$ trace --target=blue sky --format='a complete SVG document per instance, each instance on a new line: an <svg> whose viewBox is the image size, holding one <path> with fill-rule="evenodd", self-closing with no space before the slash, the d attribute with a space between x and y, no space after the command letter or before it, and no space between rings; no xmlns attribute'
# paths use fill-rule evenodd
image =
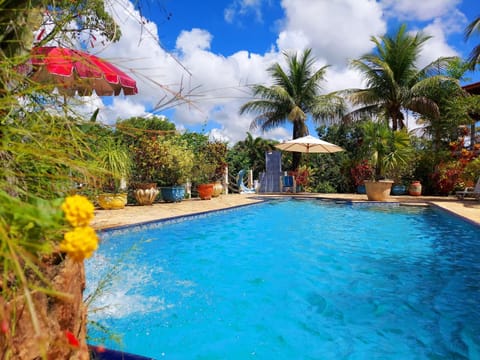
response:
<svg viewBox="0 0 480 360"><path fill-rule="evenodd" d="M119 42L104 47L98 42L91 52L110 60L137 80L140 94L133 96L91 100L89 108L101 107L100 118L107 123L114 123L116 119L150 114L165 115L181 129L209 132L211 136L233 143L246 137L252 117L238 114L239 106L250 99L248 85L255 83L268 84L269 78L266 69L274 62L283 62L282 51L299 51L310 47L317 60L318 67L330 64L323 87L324 92L362 86L362 77L348 66L348 61L371 51L374 47L369 37L383 35L387 32L395 31L401 23L406 23L410 31L423 31L433 37L423 49L419 65L424 65L440 56L456 55L466 57L473 47L480 42L480 35L472 38L468 43L464 41L463 32L468 23L480 13L480 2L476 0L311 0L233 0L219 1L135 0L136 7L127 0L112 0L109 9L120 25L123 36ZM280 140L291 138L291 129L279 128L268 133L253 132L254 135ZM480 69L470 74L468 83L480 81ZM181 101L168 102L180 94ZM315 135L313 124L310 132Z"/></svg>

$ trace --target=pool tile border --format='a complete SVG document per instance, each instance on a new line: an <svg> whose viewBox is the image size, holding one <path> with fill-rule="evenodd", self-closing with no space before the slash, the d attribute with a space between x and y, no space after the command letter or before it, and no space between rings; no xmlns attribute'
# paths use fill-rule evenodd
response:
<svg viewBox="0 0 480 360"><path fill-rule="evenodd" d="M181 215L163 219L159 219L133 224L123 225L97 230L102 239L106 239L112 236L133 232L140 232L146 230L161 228L161 227L186 221L204 218L216 214L226 213L246 207L254 206L262 204L270 200L266 199L262 199L262 201L255 203L238 205L227 208L211 210L196 213Z"/></svg>

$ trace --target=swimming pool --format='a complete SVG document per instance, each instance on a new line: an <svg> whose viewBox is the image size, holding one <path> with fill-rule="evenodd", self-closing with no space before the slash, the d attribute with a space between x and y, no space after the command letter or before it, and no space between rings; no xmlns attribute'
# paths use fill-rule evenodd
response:
<svg viewBox="0 0 480 360"><path fill-rule="evenodd" d="M90 307L89 319L99 323L124 339L122 345L101 338L102 332L89 325L90 342L159 359L344 359L474 359L480 357L480 246L480 235L477 227L437 210L413 207L365 207L313 200L271 202L172 223L160 223L104 233L101 248L86 264L88 295L107 273L113 277Z"/></svg>

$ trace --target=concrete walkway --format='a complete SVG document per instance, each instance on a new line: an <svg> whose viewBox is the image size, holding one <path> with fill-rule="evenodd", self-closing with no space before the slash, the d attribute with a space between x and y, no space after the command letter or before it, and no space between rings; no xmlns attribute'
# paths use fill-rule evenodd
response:
<svg viewBox="0 0 480 360"><path fill-rule="evenodd" d="M135 224L181 216L198 213L224 209L239 206L253 204L268 198L283 196L308 197L342 201L363 202L367 201L366 195L358 194L319 194L302 193L298 194L273 194L267 195L261 194L232 194L224 195L208 200L192 199L183 201L179 203L159 203L149 206L128 206L124 209L118 210L96 210L93 225L96 229L102 229ZM454 197L433 197L391 196L387 202L398 202L405 205L430 205L439 207L445 210L462 217L480 227L480 202L472 199L468 199L460 201Z"/></svg>

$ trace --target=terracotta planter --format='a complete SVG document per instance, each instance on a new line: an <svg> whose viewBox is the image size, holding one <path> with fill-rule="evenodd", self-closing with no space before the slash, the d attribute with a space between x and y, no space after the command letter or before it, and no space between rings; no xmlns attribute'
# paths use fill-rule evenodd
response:
<svg viewBox="0 0 480 360"><path fill-rule="evenodd" d="M364 181L366 190L367 197L369 201L385 201L389 197L393 181L389 180L381 180L379 181Z"/></svg>
<svg viewBox="0 0 480 360"><path fill-rule="evenodd" d="M421 181L412 181L412 182L409 187L409 194L413 196L420 196L422 191L422 186L420 182Z"/></svg>
<svg viewBox="0 0 480 360"><path fill-rule="evenodd" d="M136 184L133 193L136 200L139 205L152 205L159 193L159 191L156 187L156 183L144 183L140 184Z"/></svg>
<svg viewBox="0 0 480 360"><path fill-rule="evenodd" d="M109 210L123 209L126 206L127 202L127 193L119 193L117 194L101 194L97 196L97 201L99 205L102 209Z"/></svg>
<svg viewBox="0 0 480 360"><path fill-rule="evenodd" d="M213 188L213 192L212 197L216 197L220 196L223 192L223 185L219 182L215 182Z"/></svg>
<svg viewBox="0 0 480 360"><path fill-rule="evenodd" d="M210 200L212 197L214 189L214 184L199 184L198 186L197 184L197 189L199 197L203 200Z"/></svg>

